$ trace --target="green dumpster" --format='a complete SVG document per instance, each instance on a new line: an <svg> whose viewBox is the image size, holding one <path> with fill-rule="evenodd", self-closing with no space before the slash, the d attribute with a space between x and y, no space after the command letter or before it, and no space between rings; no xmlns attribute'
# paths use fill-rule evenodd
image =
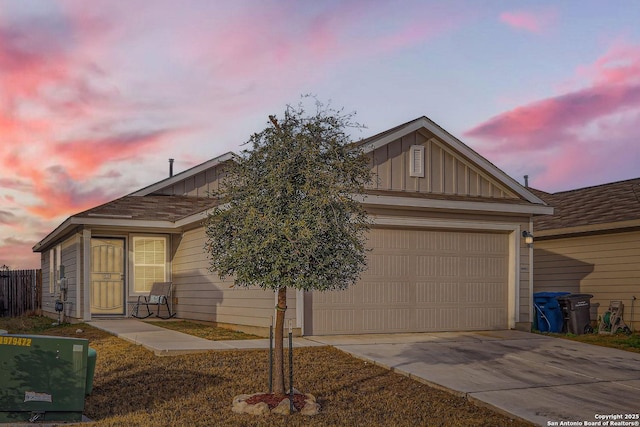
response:
<svg viewBox="0 0 640 427"><path fill-rule="evenodd" d="M0 422L81 421L85 396L91 391L96 357L95 350L90 354L88 340L75 338L29 335L8 335L0 335Z"/></svg>

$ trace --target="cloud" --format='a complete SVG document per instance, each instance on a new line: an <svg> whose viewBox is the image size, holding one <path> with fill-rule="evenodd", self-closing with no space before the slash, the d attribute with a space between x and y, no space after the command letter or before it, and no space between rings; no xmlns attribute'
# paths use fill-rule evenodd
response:
<svg viewBox="0 0 640 427"><path fill-rule="evenodd" d="M500 14L499 19L502 22L515 29L535 33L542 33L549 29L557 21L557 13L553 10L548 10L544 11L539 11L535 12L531 11L520 11L504 12Z"/></svg>
<svg viewBox="0 0 640 427"><path fill-rule="evenodd" d="M589 83L586 87L530 103L500 114L466 131L463 136L480 141L480 151L491 158L512 166L519 171L527 173L525 168L533 169L539 174L536 178L538 185L568 189L572 182L602 183L597 179L604 178L602 159L607 157L607 163L615 168L613 175L625 179L637 174L637 162L640 158L637 140L637 130L640 126L640 80L636 71L640 69L640 46L616 43L591 65L579 67L576 73L581 77L588 77Z"/></svg>
<svg viewBox="0 0 640 427"><path fill-rule="evenodd" d="M176 135L177 131L167 130L156 130L152 131L142 131L118 134L93 140L87 139L82 139L65 142L56 145L56 153L73 178L80 179L98 173L102 165L124 160L133 161L147 154L152 150L157 148L170 137Z"/></svg>
<svg viewBox="0 0 640 427"><path fill-rule="evenodd" d="M261 2L198 2L188 8L166 0L134 8L123 2L69 1L37 4L12 3L10 12L0 16L0 184L3 188L3 211L15 214L15 226L31 232L33 227L45 233L63 218L125 194L139 182L153 182L161 171L150 164L161 158L176 157L176 166L186 167L236 147L241 141L225 141L226 134L250 134L257 115L266 120L265 108L288 101L317 84L333 78L340 67L382 57L391 58L397 53L423 44L459 26L465 13L452 13L446 6L431 6L416 2L401 8L392 3L354 1L309 3L268 0Z"/></svg>
<svg viewBox="0 0 640 427"><path fill-rule="evenodd" d="M390 56L399 51L422 44L456 27L465 19L463 14L455 15L442 8L431 8L423 10L420 6L400 8L393 4L357 2L319 3L313 9L302 3L262 2L253 5L251 13L243 12L229 15L228 19L215 25L196 19L179 39L174 42L173 49L176 55L198 65L214 86L224 81L226 87L245 88L247 92L234 92L234 99L247 99L247 106L256 106L255 92L259 87L261 91L277 88L286 99L290 97L289 93L300 93L299 87L325 78L335 67L382 55ZM427 26L424 19L427 12L430 19Z"/></svg>
<svg viewBox="0 0 640 427"><path fill-rule="evenodd" d="M3 210L0 210L0 224L5 225L11 225L15 223L16 219L16 215L11 212Z"/></svg>
<svg viewBox="0 0 640 427"><path fill-rule="evenodd" d="M0 244L0 265L6 265L10 267L10 269L21 269L40 268L40 255L32 253L31 249L36 242L36 240L31 241L10 237L3 240Z"/></svg>

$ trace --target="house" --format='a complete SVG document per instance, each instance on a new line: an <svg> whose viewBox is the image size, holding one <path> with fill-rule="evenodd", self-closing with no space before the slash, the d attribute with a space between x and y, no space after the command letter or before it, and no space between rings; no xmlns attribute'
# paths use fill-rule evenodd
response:
<svg viewBox="0 0 640 427"><path fill-rule="evenodd" d="M560 291L591 294L591 319L596 322L608 308L611 301L622 301L624 305L623 317L628 326L635 330L639 327L640 293L640 178L551 194L533 190L537 195L555 208L554 216L538 216L533 220L536 230L534 256L534 291Z"/></svg>
<svg viewBox="0 0 640 427"><path fill-rule="evenodd" d="M364 195L357 196L369 213L373 224L369 237L368 267L358 283L347 290L321 293L289 290L286 316L294 322L297 332L306 335L363 333L485 330L515 328L529 330L532 322L532 250L523 242L522 231L532 231L534 216L554 212L544 201L425 116L358 142L359 146L368 154L376 180ZM202 221L215 201L207 197L208 191L217 189L226 163L234 160L229 153L94 209L71 216L33 248L42 257L44 310L54 315L55 299L65 296L64 316L85 321L102 317L122 317L130 315L131 303L140 295L146 294L154 281L173 281L172 305L179 318L212 321L263 334L274 314L275 297L274 292L234 287L233 280L222 281L208 269L208 259L203 250L206 238ZM66 289L61 295L59 284L63 265Z"/></svg>

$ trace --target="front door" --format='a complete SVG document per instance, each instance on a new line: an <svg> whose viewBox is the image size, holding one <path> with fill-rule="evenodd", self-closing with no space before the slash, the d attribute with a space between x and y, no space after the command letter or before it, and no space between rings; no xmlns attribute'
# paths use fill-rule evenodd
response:
<svg viewBox="0 0 640 427"><path fill-rule="evenodd" d="M91 315L123 315L125 307L124 274L124 239L111 238L91 238Z"/></svg>

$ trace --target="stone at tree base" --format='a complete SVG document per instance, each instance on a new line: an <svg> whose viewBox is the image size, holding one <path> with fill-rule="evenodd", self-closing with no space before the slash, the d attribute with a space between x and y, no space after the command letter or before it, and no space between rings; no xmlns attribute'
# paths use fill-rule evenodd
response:
<svg viewBox="0 0 640 427"><path fill-rule="evenodd" d="M253 405L246 402L249 398L256 396L268 394L269 393L256 393L254 394L241 394L233 398L232 412L237 413L243 413L264 416L271 414L271 413L281 415L291 415L290 400L287 398L283 399L274 409L270 410L269 405L265 402L260 402ZM315 395L306 393L305 405L300 412L303 415L310 416L317 415L320 410L320 406L316 401ZM298 411L294 406L294 412ZM303 394L298 392L297 394L301 395Z"/></svg>
<svg viewBox="0 0 640 427"><path fill-rule="evenodd" d="M269 407L267 403L263 402L260 402L254 405L247 405L245 412L249 414L256 415L269 415L270 413Z"/></svg>
<svg viewBox="0 0 640 427"><path fill-rule="evenodd" d="M235 397L234 396L233 402L234 406L237 402L243 401L245 401L254 395L248 394L241 394Z"/></svg>
<svg viewBox="0 0 640 427"><path fill-rule="evenodd" d="M232 407L232 411L235 413L245 413L246 407L249 405L245 402L247 401L241 401L235 402L235 400Z"/></svg>
<svg viewBox="0 0 640 427"><path fill-rule="evenodd" d="M271 411L272 414L286 415L290 415L291 414L290 405L290 401L288 398L284 399L274 408ZM294 410L295 412L295 407Z"/></svg>
<svg viewBox="0 0 640 427"><path fill-rule="evenodd" d="M320 406L318 403L309 401L310 400L306 400L305 406L303 408L300 412L301 415L309 416L313 416L318 414L320 410Z"/></svg>

